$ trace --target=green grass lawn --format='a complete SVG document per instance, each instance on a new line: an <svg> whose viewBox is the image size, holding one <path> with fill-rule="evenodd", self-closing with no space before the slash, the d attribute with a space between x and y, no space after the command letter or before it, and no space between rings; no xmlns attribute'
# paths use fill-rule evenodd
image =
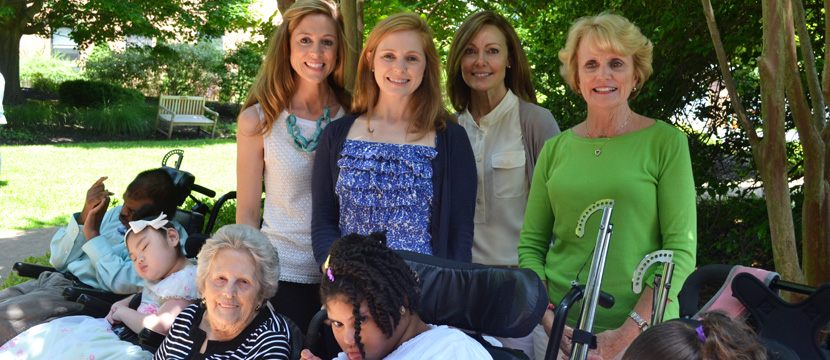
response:
<svg viewBox="0 0 830 360"><path fill-rule="evenodd" d="M0 231L32 229L67 224L69 214L81 211L87 189L101 176L109 176L105 186L114 193L114 204L120 204L123 191L139 172L160 166L162 158L170 149L184 149L184 154L181 169L192 173L196 178L196 183L216 191L217 197L236 188L236 142L232 139L114 142L48 145L0 146L2 165L0 172ZM174 157L167 165L174 165Z"/></svg>

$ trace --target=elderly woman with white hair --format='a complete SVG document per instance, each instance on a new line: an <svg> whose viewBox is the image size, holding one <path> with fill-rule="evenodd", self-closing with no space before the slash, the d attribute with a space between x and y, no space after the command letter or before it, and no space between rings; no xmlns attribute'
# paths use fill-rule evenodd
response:
<svg viewBox="0 0 830 360"><path fill-rule="evenodd" d="M236 224L223 227L204 245L198 255L198 266L196 274L196 283L203 298L200 304L189 305L178 316L165 340L155 355L155 359L188 359L192 358L209 359L243 358L248 359L289 359L292 350L289 323L284 317L274 312L268 301L277 291L279 275L279 262L276 250L260 231L248 225Z"/></svg>

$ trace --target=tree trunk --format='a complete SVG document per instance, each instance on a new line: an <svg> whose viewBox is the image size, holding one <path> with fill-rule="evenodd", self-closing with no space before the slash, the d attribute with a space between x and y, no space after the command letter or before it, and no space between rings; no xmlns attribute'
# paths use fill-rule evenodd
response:
<svg viewBox="0 0 830 360"><path fill-rule="evenodd" d="M785 126L785 103L784 94L787 63L786 34L786 19L791 19L791 1L764 0L762 4L763 14L763 50L758 62L760 72L763 122L764 135L759 148L753 148L754 157L762 177L770 224L774 260L776 268L784 280L803 283L805 279L800 269L796 246L790 194L787 175L788 165L786 155Z"/></svg>
<svg viewBox="0 0 830 360"><path fill-rule="evenodd" d="M805 22L803 6L799 0L794 0L792 4L792 15L785 19L785 26L787 65L784 71L787 84L787 97L803 150L804 162L804 183L803 187L804 201L802 208L802 268L808 285L817 286L830 280L830 266L828 262L830 251L830 241L828 241L828 213L827 184L825 180L826 145L820 134L826 122L824 115L825 104L819 83L809 34ZM801 76L798 66L794 27L797 20L804 70L812 100L812 112L801 81Z"/></svg>
<svg viewBox="0 0 830 360"><path fill-rule="evenodd" d="M20 61L19 48L20 41L23 32L16 29L3 28L0 32L0 70L5 80L5 88L3 102L4 106L18 103L23 101L22 93L20 87L19 65Z"/></svg>
<svg viewBox="0 0 830 360"><path fill-rule="evenodd" d="M340 5L344 23L347 46L346 57L346 88L352 90L354 86L359 58L362 50L363 37L362 24L362 7L359 0L342 0Z"/></svg>
<svg viewBox="0 0 830 360"><path fill-rule="evenodd" d="M830 8L830 0L825 0L824 5L825 35L824 33L825 45L824 59L830 59L830 45L830 34L830 11L826 11ZM830 104L830 61L824 61L824 64L822 74L822 86L824 99L826 104Z"/></svg>
<svg viewBox="0 0 830 360"><path fill-rule="evenodd" d="M741 126L748 135L754 159L762 178L770 225L774 261L776 269L785 280L804 283L804 276L800 269L796 246L791 203L787 174L788 170L784 124L785 114L785 81L786 75L781 73L787 68L787 56L784 31L787 30L784 19L788 16L789 2L783 5L774 0L766 0L762 3L764 31L762 56L758 60L761 86L763 129L763 139L758 136L754 126L747 118L730 71L709 0L702 0L704 11L726 85Z"/></svg>

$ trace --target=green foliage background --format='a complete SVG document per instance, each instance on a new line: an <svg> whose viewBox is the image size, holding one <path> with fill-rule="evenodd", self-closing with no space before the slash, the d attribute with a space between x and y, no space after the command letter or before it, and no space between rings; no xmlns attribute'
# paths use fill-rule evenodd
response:
<svg viewBox="0 0 830 360"><path fill-rule="evenodd" d="M637 25L654 44L653 64L654 72L631 106L638 113L673 124L688 134L699 201L698 210L699 265L716 262L751 265L773 269L766 203L752 192L761 186L745 133L737 127L730 100L724 95L715 53L700 1L661 1L629 0L579 1L567 0L443 1L371 0L365 2L365 36L381 18L398 11L413 11L423 14L432 28L440 54L445 57L454 31L467 16L481 9L492 10L508 18L519 34L533 72L533 80L540 105L550 110L564 131L584 120L586 109L584 101L567 87L559 72L561 63L557 53L564 46L569 28L578 18L610 11L624 16ZM756 58L761 55L762 11L760 2L749 0L714 2L715 15L743 102L756 126L761 127L759 79ZM824 3L818 0L804 0L807 21L818 69L824 65ZM794 135L788 145L788 157L790 161L790 181L797 183L801 176L801 147ZM800 211L803 198L799 184L792 187L796 234L800 238ZM794 130L794 125L790 119L787 129Z"/></svg>
<svg viewBox="0 0 830 360"><path fill-rule="evenodd" d="M426 18L431 27L441 56L445 57L455 30L467 16L484 8L507 16L519 34L533 71L533 80L539 103L552 112L564 131L585 119L585 101L567 88L559 72L558 52L564 45L569 27L579 17L610 11L628 17L654 44L654 73L631 105L640 114L672 123L688 134L699 201L698 211L699 259L702 265L709 262L738 263L772 268L767 215L764 200L755 196L752 190L761 186L744 132L737 128L729 99L721 94L723 89L712 43L699 2L686 0L611 0L589 1L561 0L421 0L364 0L364 39L378 21L395 12L414 11ZM219 100L238 103L243 101L264 55L265 41L250 39L234 52L223 55L205 42L194 45L160 43L151 48L132 48L119 54L97 45L86 68L89 77L141 89L145 94L172 93L204 95L212 90L211 85L220 85ZM761 4L754 0L735 0L713 4L726 51L746 109L755 125L760 127L760 98L757 59L761 52ZM139 15L146 13L149 7L174 7L179 1L155 0L144 3L106 1L84 4L58 0L51 0L51 7L38 16L52 24L68 24L72 20L76 37L90 43L111 39L119 33L104 22L109 17L119 16L118 22L131 22L135 33L164 39L176 35ZM271 23L254 24L243 18L250 0L232 1L203 1L206 19L184 11L172 11L170 16L161 19L195 31L186 33L192 39L220 34L226 28L255 26L266 39L274 27ZM824 3L819 0L804 0L807 21L818 69L824 66ZM799 180L802 172L801 145L793 137L788 145L791 181ZM800 236L801 189L797 184L792 188L796 235ZM9 111L24 113L36 129L43 107L29 106ZM100 18L87 18L92 6L103 9ZM73 15L62 18L54 15L73 11ZM4 8L0 2L0 19L4 14Z"/></svg>

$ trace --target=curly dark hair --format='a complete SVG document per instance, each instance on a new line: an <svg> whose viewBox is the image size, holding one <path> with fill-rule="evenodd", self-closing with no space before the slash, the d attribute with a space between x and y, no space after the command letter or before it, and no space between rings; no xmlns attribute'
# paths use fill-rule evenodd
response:
<svg viewBox="0 0 830 360"><path fill-rule="evenodd" d="M360 336L360 305L365 299L370 312L376 323L386 337L390 339L401 318L401 307L416 315L421 293L420 281L417 272L408 265L402 257L387 247L385 232L375 232L367 236L353 233L335 241L330 250L328 265L334 280L329 279L328 273L323 275L320 291L322 302L339 298L349 300L354 308L354 338L362 355L366 356Z"/></svg>

